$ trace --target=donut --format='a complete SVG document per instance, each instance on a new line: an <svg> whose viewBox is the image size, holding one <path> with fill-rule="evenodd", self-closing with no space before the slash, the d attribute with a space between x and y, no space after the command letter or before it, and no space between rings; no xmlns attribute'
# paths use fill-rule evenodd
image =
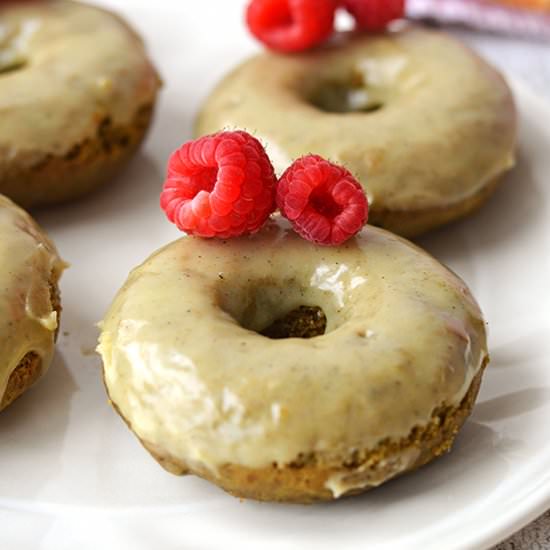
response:
<svg viewBox="0 0 550 550"><path fill-rule="evenodd" d="M472 409L488 357L485 327L479 307L463 282L428 254L394 234L370 225L344 245L324 249L302 239L276 220L255 235L224 241L184 237L160 250L132 272L104 318L98 349L102 357L104 380L112 404L145 447L163 467L174 474L194 474L211 481L235 496L269 501L314 502L359 493L424 464L449 450L456 434Z"/></svg>
<svg viewBox="0 0 550 550"><path fill-rule="evenodd" d="M510 89L500 75L474 53L447 35L407 25L401 30L379 35L343 35L326 47L302 54L289 56L263 53L245 62L222 81L206 101L196 121L196 135L210 134L222 128L241 128L252 132L266 144L277 171L281 173L294 159L313 152L348 167L365 187L370 203L370 222L405 236L412 237L468 214L480 206L493 192L502 175L514 165L516 138L516 113Z"/></svg>
<svg viewBox="0 0 550 550"><path fill-rule="evenodd" d="M0 108L2 115L0 130L0 191L24 207L49 205L74 199L111 180L136 152L151 122L155 100L160 83L156 72L147 57L141 39L122 19L107 11L69 0L40 0L20 2L7 0L0 3L0 17L2 24L0 31Z"/></svg>
<svg viewBox="0 0 550 550"><path fill-rule="evenodd" d="M46 373L52 359L61 309L58 282L65 265L60 258L54 245L37 225L29 215L0 194L0 299L0 411L8 406Z"/></svg>

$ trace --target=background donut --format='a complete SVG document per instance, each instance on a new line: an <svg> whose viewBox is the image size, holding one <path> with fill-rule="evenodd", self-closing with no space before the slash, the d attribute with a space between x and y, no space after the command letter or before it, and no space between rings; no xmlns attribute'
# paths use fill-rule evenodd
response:
<svg viewBox="0 0 550 550"><path fill-rule="evenodd" d="M251 132L266 144L278 172L282 172L296 158L313 152L347 167L365 187L370 203L369 222L406 236L414 236L469 214L487 200L504 174L514 165L516 138L516 113L511 92L502 77L476 54L445 34L408 26L398 31L364 36L342 35L331 44L308 53L289 56L263 53L245 62L222 81L206 101L196 123L196 135L213 133L221 129L243 128Z"/></svg>
<svg viewBox="0 0 550 550"><path fill-rule="evenodd" d="M43 0L26 2L7 1L0 4L0 14L5 31L0 38L0 102L2 117L0 128L0 191L24 207L54 204L76 198L109 181L128 162L140 145L150 124L160 83L158 75L147 57L141 39L121 18L107 11L70 0Z"/></svg>

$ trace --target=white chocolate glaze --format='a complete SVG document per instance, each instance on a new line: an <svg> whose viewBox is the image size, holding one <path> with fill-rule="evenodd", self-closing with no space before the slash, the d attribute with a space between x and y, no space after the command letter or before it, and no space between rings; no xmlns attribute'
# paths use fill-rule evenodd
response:
<svg viewBox="0 0 550 550"><path fill-rule="evenodd" d="M67 0L29 0L24 2L6 1L0 3L0 118L0 172L20 155L32 158L32 153L63 155L76 145L96 136L99 121L109 118L114 125L125 125L130 123L139 108L153 102L160 83L157 74L147 58L141 40L120 18L106 11L78 2Z"/></svg>
<svg viewBox="0 0 550 550"><path fill-rule="evenodd" d="M242 128L251 132L266 144L279 173L296 158L312 152L347 166L365 186L373 214L388 211L412 211L450 206L470 197L514 164L516 128L516 114L510 90L498 73L467 48L444 34L407 26L404 30L384 35L342 37L326 47L301 55L282 55L263 53L247 61L226 77L206 101L196 125L196 135L209 134L224 129ZM348 101L355 105L382 104L382 108L373 112L328 113L312 104L312 99L334 84L357 87L349 93Z"/></svg>
<svg viewBox="0 0 550 550"><path fill-rule="evenodd" d="M54 245L43 233L29 215L0 194L0 288L0 401L4 394L9 377L20 362L28 353L33 352L42 358L42 373L47 372L54 348L54 337L58 324L57 314L52 307L50 284L56 284L65 266L59 257Z"/></svg>
<svg viewBox="0 0 550 550"><path fill-rule="evenodd" d="M413 446L394 452L390 458L386 459L382 462L383 471L372 470L366 465L360 466L352 470L342 471L332 474L325 483L325 487L330 490L334 499L338 498L347 493L351 490L369 488L374 488L379 486L398 473L408 471L413 467L421 453L419 449ZM388 470L393 473L388 475Z"/></svg>
<svg viewBox="0 0 550 550"><path fill-rule="evenodd" d="M301 239L281 222L273 222L258 234L225 242L185 237L160 250L132 272L103 321L98 350L103 357L105 381L110 397L139 438L161 452L187 465L214 472L224 463L256 468L275 464L286 466L301 454L315 453L328 463L348 456L355 449L373 449L382 439L407 437L413 427L427 425L436 406L459 404L487 356L485 328L480 311L465 284L430 256L407 241L372 226L341 247L322 248ZM310 339L271 340L256 333L300 305L321 306L327 317L327 333ZM332 479L333 491L350 480Z"/></svg>

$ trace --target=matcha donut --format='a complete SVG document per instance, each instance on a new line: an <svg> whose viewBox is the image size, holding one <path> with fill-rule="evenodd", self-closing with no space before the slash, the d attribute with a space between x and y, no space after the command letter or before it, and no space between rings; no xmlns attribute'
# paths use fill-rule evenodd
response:
<svg viewBox="0 0 550 550"><path fill-rule="evenodd" d="M282 172L294 159L309 153L315 153L347 167L365 187L370 201L370 222L406 236L413 236L466 215L476 209L491 195L502 175L514 165L516 139L516 113L511 92L502 77L476 54L445 34L407 26L401 30L381 35L343 35L327 46L305 54L284 56L265 52L245 62L222 81L204 104L196 125L196 135L209 134L222 129L242 128L253 133L266 144L278 172Z"/></svg>
<svg viewBox="0 0 550 550"><path fill-rule="evenodd" d="M0 194L0 290L0 411L10 404L47 372L53 355L61 308L58 284L64 266L53 244L26 212L22 210Z"/></svg>
<svg viewBox="0 0 550 550"><path fill-rule="evenodd" d="M102 354L105 383L111 402L146 448L168 470L177 474L192 473L208 479L238 497L278 501L313 502L361 492L426 463L448 450L474 403L487 359L485 326L478 306L462 281L430 256L402 238L368 225L359 235L338 248L317 247L289 230L282 222L273 222L256 235L224 241L185 237L160 250L132 272L103 321L98 351Z"/></svg>
<svg viewBox="0 0 550 550"><path fill-rule="evenodd" d="M24 207L54 204L76 198L109 181L131 158L143 139L150 123L160 82L157 74L146 55L142 41L126 23L112 13L78 2L67 0L31 0L23 2L10 0L0 2L0 109L2 121L0 128L0 191Z"/></svg>

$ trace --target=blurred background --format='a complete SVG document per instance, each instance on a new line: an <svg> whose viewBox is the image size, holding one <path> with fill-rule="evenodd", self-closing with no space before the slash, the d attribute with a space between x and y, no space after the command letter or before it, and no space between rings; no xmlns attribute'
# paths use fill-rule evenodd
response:
<svg viewBox="0 0 550 550"><path fill-rule="evenodd" d="M407 0L407 13L409 17L428 21L435 25L443 25L455 35L479 51L505 72L516 76L529 83L536 92L550 100L550 0Z"/></svg>

